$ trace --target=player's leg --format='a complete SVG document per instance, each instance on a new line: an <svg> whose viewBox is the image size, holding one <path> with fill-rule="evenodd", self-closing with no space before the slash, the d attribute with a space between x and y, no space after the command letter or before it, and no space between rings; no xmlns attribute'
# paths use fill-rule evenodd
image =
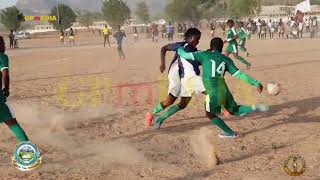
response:
<svg viewBox="0 0 320 180"><path fill-rule="evenodd" d="M181 85L181 91L180 93L181 99L179 103L172 106L165 112L160 116L161 117L156 118L155 127L158 128L164 123L164 121L177 112L186 108L188 105L190 101L193 94L193 93L197 93L196 94L205 92L205 88L203 84L202 80L200 76L192 76L187 78L185 77L180 79Z"/></svg>
<svg viewBox="0 0 320 180"><path fill-rule="evenodd" d="M181 110L186 108L189 103L191 99L191 97L181 97L181 98L180 102L169 107L167 111L166 111L160 116L155 118L155 122L154 127L158 129L159 128L160 128L163 123L171 116L175 114L177 112Z"/></svg>
<svg viewBox="0 0 320 180"><path fill-rule="evenodd" d="M106 42L107 36L105 34L104 36L104 48L106 44Z"/></svg>
<svg viewBox="0 0 320 180"><path fill-rule="evenodd" d="M251 63L246 60L242 57L238 55L238 51L236 46L234 45L232 45L233 51L233 53L232 53L234 57L247 66L248 69L250 69L251 65Z"/></svg>
<svg viewBox="0 0 320 180"><path fill-rule="evenodd" d="M17 119L10 119L12 120L5 121L5 123L15 135L16 137L20 142L25 141L29 141L29 140L25 132L16 120Z"/></svg>
<svg viewBox="0 0 320 180"><path fill-rule="evenodd" d="M217 98L218 98L217 96L213 95L207 95L206 98L205 105L206 115L210 120L212 124L217 126L224 132L221 134L219 134L219 137L226 138L234 138L238 136L238 134L231 129L222 119L217 116L216 115L217 112L220 112L221 108L221 106L218 106Z"/></svg>
<svg viewBox="0 0 320 180"><path fill-rule="evenodd" d="M261 112L265 112L269 110L269 108L267 105L263 104L258 104L249 106L243 105L239 105L235 102L234 98L229 89L227 89L226 96L226 107L229 112L233 115L238 116L244 116L251 113L256 111Z"/></svg>
<svg viewBox="0 0 320 180"><path fill-rule="evenodd" d="M122 44L120 47L120 52L122 59L125 59L126 58L124 52L123 51Z"/></svg>
<svg viewBox="0 0 320 180"><path fill-rule="evenodd" d="M111 46L110 43L110 36L109 38L110 35L108 33L107 38L108 46L110 47Z"/></svg>
<svg viewBox="0 0 320 180"><path fill-rule="evenodd" d="M148 112L146 115L146 119L147 125L149 125L150 126L153 120L154 116L158 115L157 114L173 104L180 95L181 87L181 82L179 74L179 67L177 61L176 63L172 64L169 70L168 77L169 83L168 90L168 94L165 100L155 105L152 111L153 112Z"/></svg>
<svg viewBox="0 0 320 180"><path fill-rule="evenodd" d="M28 141L28 137L26 135L24 131L14 117L12 112L10 110L6 103L1 103L0 106L0 122L5 122L3 123L7 124L11 131L15 134L16 138L20 141Z"/></svg>

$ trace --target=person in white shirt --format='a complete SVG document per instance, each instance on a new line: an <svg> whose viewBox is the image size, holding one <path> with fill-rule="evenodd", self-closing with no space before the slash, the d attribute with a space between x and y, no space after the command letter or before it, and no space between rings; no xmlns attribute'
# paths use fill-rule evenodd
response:
<svg viewBox="0 0 320 180"><path fill-rule="evenodd" d="M303 34L304 22L299 22L298 27L298 36L301 38L303 38Z"/></svg>

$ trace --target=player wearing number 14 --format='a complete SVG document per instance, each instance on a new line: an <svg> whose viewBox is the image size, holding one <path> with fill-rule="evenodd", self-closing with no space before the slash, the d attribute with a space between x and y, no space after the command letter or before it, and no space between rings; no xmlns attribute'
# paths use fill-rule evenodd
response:
<svg viewBox="0 0 320 180"><path fill-rule="evenodd" d="M218 117L215 115L220 113L222 107L226 108L231 114L238 116L242 116L252 112L256 110L259 111L267 111L267 106L262 104L258 105L246 106L237 104L227 86L224 78L225 72L229 72L231 75L236 77L256 87L259 92L262 92L263 88L260 82L256 80L248 75L242 72L236 67L231 59L225 55L221 54L223 46L223 42L221 38L214 38L211 42L209 51L207 51L190 53L186 52L181 48L178 49L178 53L182 58L190 60L194 60L199 61L203 69L203 73L202 77L204 85L206 89L207 94L206 101L206 114L213 124L221 128L225 133L218 135L221 137L233 138L239 135L232 130Z"/></svg>

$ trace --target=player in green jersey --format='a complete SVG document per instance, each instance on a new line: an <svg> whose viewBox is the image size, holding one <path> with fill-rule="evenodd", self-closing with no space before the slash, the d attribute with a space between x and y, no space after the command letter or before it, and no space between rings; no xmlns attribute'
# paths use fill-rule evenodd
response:
<svg viewBox="0 0 320 180"><path fill-rule="evenodd" d="M15 135L19 141L28 141L28 137L26 135L24 131L20 126L9 107L6 103L6 97L10 96L9 87L9 80L10 82L9 73L9 61L8 57L5 53L5 43L2 36L0 36L0 71L1 69L0 78L0 87L2 91L0 93L0 123L5 123L11 130ZM2 83L4 86L4 88L2 88Z"/></svg>
<svg viewBox="0 0 320 180"><path fill-rule="evenodd" d="M239 47L240 47L239 49L244 52L245 52L248 58L249 55L249 51L248 53L246 46L245 48L247 36L248 35L247 31L244 27L244 23L242 22L240 22L239 25Z"/></svg>
<svg viewBox="0 0 320 180"><path fill-rule="evenodd" d="M246 65L249 70L251 66L251 64L242 57L238 55L237 42L237 40L239 36L234 26L234 22L233 20L229 20L228 19L227 24L229 28L226 41L224 42L227 43L228 43L227 50L226 48L225 55L228 56L231 54L233 54L234 57L239 60L244 64Z"/></svg>
<svg viewBox="0 0 320 180"><path fill-rule="evenodd" d="M257 88L258 92L262 92L263 88L260 82L256 80L248 75L242 72L236 67L231 59L225 55L221 54L223 46L223 42L221 38L215 38L211 40L210 49L207 51L190 53L186 52L181 48L178 49L178 54L183 58L190 60L194 60L198 61L202 65L203 73L202 77L204 85L206 89L207 94L206 99L206 114L213 124L221 128L225 132L219 135L219 137L226 138L233 138L238 137L239 134L235 132L230 128L217 116L221 111L222 107L226 108L231 114L238 116L243 116L254 111L264 111L269 110L267 106L262 104L254 105L250 106L238 105L235 101L232 95L227 86L224 78L225 72L229 72L231 75L236 77L252 85Z"/></svg>

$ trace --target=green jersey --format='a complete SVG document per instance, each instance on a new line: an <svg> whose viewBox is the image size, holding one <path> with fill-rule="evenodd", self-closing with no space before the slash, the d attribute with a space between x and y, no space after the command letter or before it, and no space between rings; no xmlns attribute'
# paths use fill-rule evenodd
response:
<svg viewBox="0 0 320 180"><path fill-rule="evenodd" d="M225 74L225 72L229 72L232 76L235 76L239 71L239 70L234 64L232 60L228 57L216 51L210 52L212 51L204 51L202 52L198 52L192 53L193 57L191 60L195 60L200 62L202 66L203 72L203 81L209 94L211 90L212 91L215 91L216 87L221 86L226 86L224 78ZM205 85L207 84L208 86Z"/></svg>
<svg viewBox="0 0 320 180"><path fill-rule="evenodd" d="M243 27L241 27L239 31L239 39L240 41L246 39L247 33L246 29Z"/></svg>
<svg viewBox="0 0 320 180"><path fill-rule="evenodd" d="M9 63L8 56L6 54L2 53L0 53L0 68L1 72L4 70L4 69L8 69L9 67ZM2 103L6 101L6 97L3 95L2 90L2 73L1 73L0 74L0 91L1 89L0 96L0 103Z"/></svg>
<svg viewBox="0 0 320 180"><path fill-rule="evenodd" d="M227 36L227 40L229 43L230 44L237 44L236 40L233 39L233 37L237 35L237 32L235 28L233 27L231 28L229 28Z"/></svg>

